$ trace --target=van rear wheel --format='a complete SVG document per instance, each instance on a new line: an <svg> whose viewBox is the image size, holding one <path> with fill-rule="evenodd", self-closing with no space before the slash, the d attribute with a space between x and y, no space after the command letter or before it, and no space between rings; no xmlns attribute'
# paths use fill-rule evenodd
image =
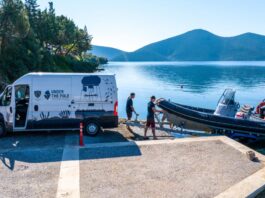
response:
<svg viewBox="0 0 265 198"><path fill-rule="evenodd" d="M0 138L6 135L6 130L5 126L3 122L0 122Z"/></svg>
<svg viewBox="0 0 265 198"><path fill-rule="evenodd" d="M88 121L85 123L85 127L84 129L86 130L84 130L86 134L86 135L90 136L94 136L98 135L98 134L100 131L100 125L95 121Z"/></svg>

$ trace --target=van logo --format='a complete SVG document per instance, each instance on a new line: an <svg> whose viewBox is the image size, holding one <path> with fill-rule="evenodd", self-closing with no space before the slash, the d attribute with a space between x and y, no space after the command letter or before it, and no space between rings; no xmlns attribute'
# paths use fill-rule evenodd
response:
<svg viewBox="0 0 265 198"><path fill-rule="evenodd" d="M95 85L96 86L100 86L99 85L101 81L100 77L98 76L86 76L82 79L83 91L86 92L89 90L87 89L93 89Z"/></svg>
<svg viewBox="0 0 265 198"><path fill-rule="evenodd" d="M68 100L70 98L70 94L69 93L65 93L65 91L60 89L56 89L52 90L47 90L44 95L45 99L50 100L48 99L55 100Z"/></svg>
<svg viewBox="0 0 265 198"><path fill-rule="evenodd" d="M40 98L41 94L41 91L37 90L33 92L35 93L34 94L36 98Z"/></svg>
<svg viewBox="0 0 265 198"><path fill-rule="evenodd" d="M47 90L44 95L45 99L49 100L49 99L51 95L49 90Z"/></svg>

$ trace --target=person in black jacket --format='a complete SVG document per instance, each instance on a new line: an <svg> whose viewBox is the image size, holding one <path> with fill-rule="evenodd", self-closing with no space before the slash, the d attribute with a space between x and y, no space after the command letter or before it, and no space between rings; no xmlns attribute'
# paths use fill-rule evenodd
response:
<svg viewBox="0 0 265 198"><path fill-rule="evenodd" d="M135 93L131 93L127 100L126 107L126 112L128 121L129 120L131 120L132 116L133 111L136 115L138 115L135 110L133 104L133 100L135 97Z"/></svg>

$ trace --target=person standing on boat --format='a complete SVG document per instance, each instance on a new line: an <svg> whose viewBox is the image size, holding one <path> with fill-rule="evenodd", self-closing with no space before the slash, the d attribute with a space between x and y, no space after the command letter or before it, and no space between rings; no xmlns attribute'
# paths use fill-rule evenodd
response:
<svg viewBox="0 0 265 198"><path fill-rule="evenodd" d="M135 97L135 93L131 93L127 100L126 107L126 112L128 121L129 120L131 120L132 116L133 111L138 117L138 115L135 110L133 104L133 100Z"/></svg>
<svg viewBox="0 0 265 198"><path fill-rule="evenodd" d="M152 96L149 103L148 102L147 109L147 119L146 126L144 132L144 139L148 139L146 135L147 133L148 128L151 127L151 128L153 135L154 140L158 140L157 139L155 132L155 113L158 112L163 113L163 111L159 110L158 111L155 107L155 104L154 103L156 99L155 96Z"/></svg>

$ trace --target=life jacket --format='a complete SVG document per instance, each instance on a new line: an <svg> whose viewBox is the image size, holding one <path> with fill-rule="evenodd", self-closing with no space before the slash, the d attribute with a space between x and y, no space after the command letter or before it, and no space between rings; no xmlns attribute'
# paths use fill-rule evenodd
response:
<svg viewBox="0 0 265 198"><path fill-rule="evenodd" d="M256 110L256 114L260 114L261 112L261 108L265 108L265 101L263 101L257 106Z"/></svg>

